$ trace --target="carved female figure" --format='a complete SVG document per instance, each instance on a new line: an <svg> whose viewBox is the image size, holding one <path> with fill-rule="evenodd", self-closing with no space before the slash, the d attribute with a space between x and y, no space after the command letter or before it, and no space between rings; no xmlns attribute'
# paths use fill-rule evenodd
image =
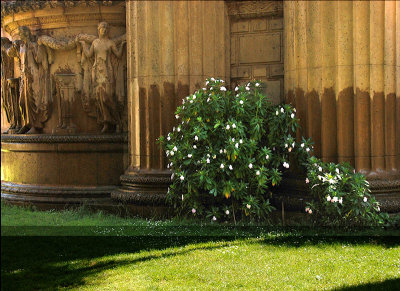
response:
<svg viewBox="0 0 400 291"><path fill-rule="evenodd" d="M98 38L94 40L89 48L86 42L81 40L80 42L82 45L84 54L88 58L94 57L94 62L92 68L92 72L91 79L99 113L99 121L103 126L102 133L113 131L118 122L118 115L117 106L115 98L115 81L112 63L111 62L111 54L113 53L117 58L121 58L125 41L122 42L120 48L117 49L115 42L108 37L109 25L105 21L98 24Z"/></svg>
<svg viewBox="0 0 400 291"><path fill-rule="evenodd" d="M18 28L21 42L13 42L13 49L8 51L8 55L19 59L21 76L20 83L20 106L24 125L18 133L37 133L41 132L44 123L49 117L50 104L52 100L50 84L49 62L50 56L46 47L35 40L28 27L23 26Z"/></svg>

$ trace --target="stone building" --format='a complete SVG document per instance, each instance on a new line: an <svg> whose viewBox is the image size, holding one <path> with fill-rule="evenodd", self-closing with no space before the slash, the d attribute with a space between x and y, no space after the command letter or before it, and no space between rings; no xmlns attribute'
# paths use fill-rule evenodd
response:
<svg viewBox="0 0 400 291"><path fill-rule="evenodd" d="M289 102L296 106L302 129L296 134L312 137L315 142L315 154L325 161L348 162L367 176L372 189L387 211L399 211L400 205L400 1L99 1L91 0L69 1L32 1L2 1L1 22L2 46L2 80L1 159L2 199L18 203L33 203L45 208L85 203L103 207L111 207L122 201L127 202L136 213L147 214L164 207L170 173L166 168L166 157L156 143L158 137L170 131L174 124L174 110L182 99L201 86L207 77L223 78L230 87L256 78L266 83L266 94L276 102ZM295 178L287 186L289 192L300 185Z"/></svg>

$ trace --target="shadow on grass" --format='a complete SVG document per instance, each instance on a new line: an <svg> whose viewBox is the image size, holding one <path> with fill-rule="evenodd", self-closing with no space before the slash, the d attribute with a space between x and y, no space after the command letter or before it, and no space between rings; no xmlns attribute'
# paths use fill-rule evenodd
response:
<svg viewBox="0 0 400 291"><path fill-rule="evenodd" d="M73 288L85 285L85 277L125 265L133 265L140 262L167 257L182 255L201 249L214 249L223 247L236 238L217 236L218 237L168 236L151 237L147 236L123 237L6 237L1 239L1 272L2 290L20 290L43 289L52 290L65 287ZM271 245L298 247L305 245L319 245L323 246L336 243L355 245L368 244L377 244L387 247L399 246L399 239L391 237L376 237L372 238L364 237L313 237L299 237L273 237L248 241L248 243L261 243ZM165 250L160 254L145 254L136 258L119 260L107 259L101 259L102 257L122 254L134 254L146 250ZM376 288L395 285L400 281L383 283ZM201 244L212 241L227 242L216 245ZM169 249L173 247L182 247L193 243L193 247L182 249ZM350 290L357 287L344 287ZM369 285L364 285L367 290Z"/></svg>
<svg viewBox="0 0 400 291"><path fill-rule="evenodd" d="M224 244L214 246L196 245L192 248L180 250L168 250L169 248L214 241L229 241L235 238L211 237L3 237L1 241L1 290L24 290L41 289L52 290L64 287L78 287L85 284L85 277L107 270L125 265L133 265L139 262L185 254L200 249L213 249L224 247ZM144 255L134 259L120 260L110 260L102 261L101 257L122 254L133 254L147 250L165 250L161 255Z"/></svg>
<svg viewBox="0 0 400 291"><path fill-rule="evenodd" d="M352 291L375 290L389 291L387 290L400 290L400 278L395 278L397 279L389 279L382 282L369 283L355 286L345 286L334 290L348 291Z"/></svg>

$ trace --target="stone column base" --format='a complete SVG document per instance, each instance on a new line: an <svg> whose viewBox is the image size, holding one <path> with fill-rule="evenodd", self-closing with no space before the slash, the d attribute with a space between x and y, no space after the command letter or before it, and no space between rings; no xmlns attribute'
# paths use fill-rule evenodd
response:
<svg viewBox="0 0 400 291"><path fill-rule="evenodd" d="M120 177L120 179L122 186L111 193L111 198L115 201L124 203L129 210L131 214L146 217L155 217L166 216L169 214L170 210L166 202L166 196L171 180L171 172L166 170L165 171L149 170L139 170L137 171L130 171Z"/></svg>

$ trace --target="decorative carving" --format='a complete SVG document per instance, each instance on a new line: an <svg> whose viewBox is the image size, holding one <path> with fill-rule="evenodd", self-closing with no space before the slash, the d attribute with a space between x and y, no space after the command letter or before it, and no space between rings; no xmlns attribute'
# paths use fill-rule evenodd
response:
<svg viewBox="0 0 400 291"><path fill-rule="evenodd" d="M20 41L14 41L12 47L7 50L7 55L18 58L20 67L21 77L20 83L19 98L23 122L23 126L18 133L37 133L41 132L43 125L49 118L52 98L50 83L50 66L53 61L51 49L45 46L32 35L29 28L23 26L19 28Z"/></svg>
<svg viewBox="0 0 400 291"><path fill-rule="evenodd" d="M70 133L76 133L76 126L71 122L72 114L72 104L74 100L75 90L74 82L75 80L75 74L71 73L67 74L62 74L58 73L60 74L55 74L56 86L58 106L59 123L57 127L53 131L53 133L61 134Z"/></svg>
<svg viewBox="0 0 400 291"><path fill-rule="evenodd" d="M283 14L283 1L227 1L228 11L228 15L234 18L249 18L271 16L271 15L282 16Z"/></svg>
<svg viewBox="0 0 400 291"><path fill-rule="evenodd" d="M8 56L7 51L12 48L12 43L7 37L2 37L1 40L1 102L5 112L7 120L11 127L4 133L14 133L20 130L21 126L21 116L18 102L19 98L18 93L19 79L13 78L13 68L14 64L12 58Z"/></svg>
<svg viewBox="0 0 400 291"><path fill-rule="evenodd" d="M127 143L128 139L126 134L119 134L97 135L47 135L1 135L1 142L8 143Z"/></svg>
<svg viewBox="0 0 400 291"><path fill-rule="evenodd" d="M125 91L123 64L119 61L112 61L112 54L119 60L122 56L124 45L126 42L124 38L118 38L121 44L118 50L116 41L108 38L109 25L105 21L98 24L98 38L88 35L81 34L77 36L77 40L81 44L82 52L81 64L83 73L83 79L82 96L84 107L87 111L91 112L90 97L93 96L95 100L97 116L98 121L102 126L102 133L111 132L116 130L120 130L122 108L124 107Z"/></svg>
<svg viewBox="0 0 400 291"><path fill-rule="evenodd" d="M2 1L1 8L1 19L6 15L13 13L24 12L32 10L44 9L49 8L57 8L88 7L92 7L101 5L104 6L108 6L117 5L125 2L126 1L94 0L84 0L72 1L50 0L17 0L13 1Z"/></svg>

